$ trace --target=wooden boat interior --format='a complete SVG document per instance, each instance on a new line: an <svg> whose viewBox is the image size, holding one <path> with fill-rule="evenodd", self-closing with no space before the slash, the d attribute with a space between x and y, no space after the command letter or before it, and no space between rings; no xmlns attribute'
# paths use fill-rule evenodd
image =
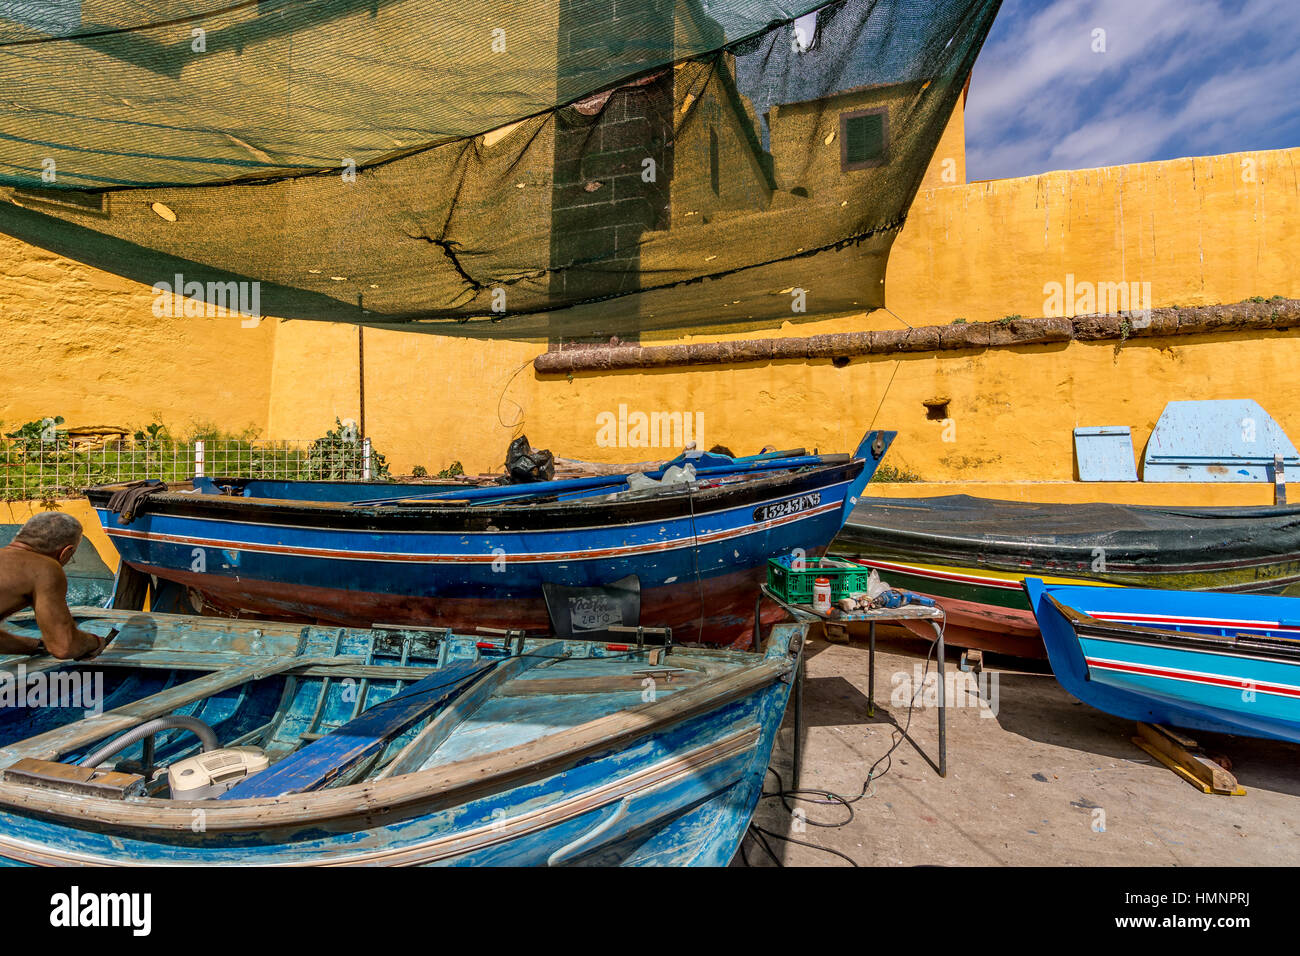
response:
<svg viewBox="0 0 1300 956"><path fill-rule="evenodd" d="M666 484L658 488L632 488L627 474L603 475L510 485L432 484L283 480L200 477L168 487L169 493L222 495L270 501L299 501L355 507L401 507L437 505L496 505L522 500L530 504L685 491L685 484ZM846 463L852 459L846 454L801 456L732 459L711 455L693 459L680 458L642 475L654 482L662 481L672 465L692 464L698 482L711 487L745 481L783 471Z"/></svg>
<svg viewBox="0 0 1300 956"><path fill-rule="evenodd" d="M13 783L102 796L107 778L123 782L121 796L169 800L168 766L200 754L203 744L192 730L172 727L122 749L92 772L79 764L96 749L154 718L175 714L199 720L214 732L221 748L258 747L270 765L237 783L220 799L235 801L324 792L436 769L447 771L503 753L513 754L515 771L527 763L527 748L554 756L566 747L607 745L615 725L644 729L672 716L674 702L683 695L704 708L776 679L791 667L788 645L803 638L798 625L775 625L767 636L763 653L673 645L670 634L632 627L625 643L557 639L514 632L466 635L440 628L378 627L367 630L82 608L73 610L80 628L101 635L116 627L120 633L99 658L86 663L14 656L0 658L11 695L20 683L71 686L71 676L103 689L96 700L76 700L73 706L10 706L0 710L0 790L9 792ZM15 633L39 636L33 617L20 613L6 623Z"/></svg>

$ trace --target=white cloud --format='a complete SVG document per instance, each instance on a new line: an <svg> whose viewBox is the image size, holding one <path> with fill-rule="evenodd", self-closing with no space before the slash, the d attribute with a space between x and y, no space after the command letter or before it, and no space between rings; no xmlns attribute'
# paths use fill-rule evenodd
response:
<svg viewBox="0 0 1300 956"><path fill-rule="evenodd" d="M1056 168L1074 168L1149 160L1181 150L1195 154L1250 148L1275 128L1300 127L1296 90L1300 82L1300 31L1289 0L1088 0L1054 3L1044 9L1020 0L1007 0L974 72L967 109L968 167L972 179L1024 175ZM1093 52L1094 29L1105 30L1105 53Z"/></svg>

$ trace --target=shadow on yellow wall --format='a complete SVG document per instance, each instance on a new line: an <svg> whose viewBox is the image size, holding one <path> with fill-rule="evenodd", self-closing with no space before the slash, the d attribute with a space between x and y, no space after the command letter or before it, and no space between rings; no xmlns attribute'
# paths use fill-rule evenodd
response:
<svg viewBox="0 0 1300 956"><path fill-rule="evenodd" d="M537 376L529 363L545 346L524 342L484 342L402 330L365 330L366 430L399 473L419 463L434 472L459 459L469 472L497 469L510 439L525 430L533 444L572 457L606 461L636 461L673 454L674 447L617 447L602 442L599 418L626 410L699 415L705 445L720 442L743 454L767 445L848 450L870 425L900 430L891 461L932 481L1069 481L1072 475L1071 431L1080 425L1130 425L1139 450L1166 401L1255 397L1292 435L1300 433L1300 341L1293 335L1262 333L1059 345L862 358L843 363L799 361L579 376ZM1300 190L1292 174L1300 149L1226 155L945 186L945 160L959 158L960 129L949 128L888 264L888 310L771 329L777 336L1043 315L1049 283L1150 283L1151 307L1236 302L1252 296L1300 296L1293 250L1300 245ZM58 413L74 424L135 424L161 414L170 425L209 420L234 431L252 424L270 438L310 438L342 418L360 417L357 327L266 318L258 329L241 329L235 320L156 320L150 312L151 291L0 237L0 316L15 338L4 367L1 416L9 424ZM949 422L927 419L925 400L949 397ZM709 335L673 341L723 340L737 336Z"/></svg>

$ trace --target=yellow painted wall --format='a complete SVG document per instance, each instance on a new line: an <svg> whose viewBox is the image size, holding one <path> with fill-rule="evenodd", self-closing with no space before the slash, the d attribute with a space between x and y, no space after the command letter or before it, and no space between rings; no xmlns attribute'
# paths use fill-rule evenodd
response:
<svg viewBox="0 0 1300 956"><path fill-rule="evenodd" d="M967 92L963 92L950 117L921 183L922 190L966 184L964 111Z"/></svg>
<svg viewBox="0 0 1300 956"><path fill-rule="evenodd" d="M4 345L0 367L0 421L6 431L41 417L62 415L69 425L142 426L158 420L181 432L192 423L214 422L227 430L267 429L275 323L265 319L255 328L244 328L233 318L157 318L153 315L154 293L150 287L99 270L0 234L0 341Z"/></svg>
<svg viewBox="0 0 1300 956"><path fill-rule="evenodd" d="M1300 238L1300 187L1294 173L1300 150L1293 148L1052 173L1032 177L972 183L959 188L922 190L891 255L887 277L886 305L910 325L945 324L960 316L972 321L996 320L1008 314L1044 315L1045 282L1065 283L1067 272L1089 282L1151 282L1152 307L1233 303L1257 295L1300 296L1300 271L1295 267Z"/></svg>
<svg viewBox="0 0 1300 956"><path fill-rule="evenodd" d="M501 423L518 420L534 445L593 460L636 461L667 453L669 448L607 448L598 444L597 415L619 410L702 412L705 444L720 442L743 454L767 444L845 449L871 424L901 431L890 461L935 481L1069 481L1073 474L1072 429L1080 425L1131 425L1139 453L1166 401L1256 397L1292 435L1300 436L1300 337L1285 333L1133 340L1118 348L1108 342L856 359L843 369L826 362L779 362L730 367L540 377L523 364L540 346L476 343L404 332L371 332L367 339L367 369L385 368L367 375L368 432L400 469L417 462L435 470L459 458L470 471L498 468L512 430ZM1239 301L1253 295L1300 295L1291 251L1300 246L1300 192L1289 171L1300 149L1116 167L923 190L890 259L889 311L773 329L771 335L793 335L947 322L959 314L973 321L1043 314L1044 284L1074 273L1081 281L1151 281L1152 306ZM280 360L272 407L291 406L309 418L313 387L326 365ZM947 395L956 430L945 443L940 422L926 420L923 399ZM355 348L338 351L337 378L346 382ZM395 337L383 352L370 348L371 336Z"/></svg>
<svg viewBox="0 0 1300 956"><path fill-rule="evenodd" d="M54 502L54 509L70 514L81 522L86 536L110 570L116 572L120 561L119 555L104 532L94 511L87 500L82 499L61 500ZM22 524L35 514L47 509L36 502L0 502L0 524Z"/></svg>
<svg viewBox="0 0 1300 956"><path fill-rule="evenodd" d="M370 327L365 330L366 425L378 451L388 456L397 473L420 463L433 473L460 459L469 472L499 469L522 412L516 402L532 402L526 391L533 378L531 362L541 348L534 343L484 342ZM357 328L306 321L286 321L278 329L270 425L276 437L313 437L332 427L335 419L359 419Z"/></svg>
<svg viewBox="0 0 1300 956"><path fill-rule="evenodd" d="M1256 397L1293 436L1300 436L1300 336L1269 333L1184 339L1036 346L994 351L860 358L839 369L826 362L787 362L636 373L538 377L528 362L544 347L534 343L482 342L407 330L366 330L366 429L398 472L420 463L433 472L459 459L469 471L497 469L510 439L523 430L537 446L592 460L635 461L669 454L670 448L608 448L597 443L597 415L618 410L702 413L705 443L723 442L742 454L766 444L847 449L871 423L901 431L891 462L935 481L1069 481L1072 472L1071 431L1076 425L1129 424L1139 450L1166 401ZM1300 149L1238 154L968 184L942 185L943 158L960 158L960 109L945 134L889 263L889 312L774 327L767 335L794 335L947 322L959 315L974 321L1043 313L1044 285L1073 273L1083 281L1150 281L1153 306L1232 302L1256 295L1300 296L1293 249L1300 248L1300 190L1292 173ZM200 420L238 431L251 425L270 438L308 438L359 412L356 327L266 318L258 329L241 329L236 319L155 319L149 289L0 236L0 319L5 325L6 360L0 367L0 416L9 427L45 414L63 414L70 424L142 424L159 416L175 428ZM945 443L940 423L926 420L922 399L948 395L956 433Z"/></svg>
<svg viewBox="0 0 1300 956"><path fill-rule="evenodd" d="M1166 402L1176 400L1257 397L1291 435L1300 436L1300 381L1291 372L1300 362L1300 338L1290 332L1245 337L1213 336L1197 340L1130 340L1117 352L1113 343L1080 343L985 351L856 359L842 369L825 362L795 362L646 375L632 373L551 379L536 386L526 425L531 441L580 457L633 461L650 457L647 449L603 449L596 446L596 415L623 402L631 409L703 411L705 444L723 443L739 454L757 451L764 444L847 450L871 424L901 432L887 460L932 481L1069 481L1073 476L1072 431L1078 425L1130 425L1139 453ZM950 397L951 441L944 441L944 423L927 419L924 399Z"/></svg>
<svg viewBox="0 0 1300 956"><path fill-rule="evenodd" d="M147 287L0 234L0 322L5 359L0 365L0 428L7 430L47 415L62 415L69 425L116 425L136 428L160 420L180 435L193 425L211 423L230 433L252 428L264 437L300 439L318 437L338 419L359 418L356 329L352 326L265 318L256 329L244 329L236 318L156 318L153 314L154 293ZM436 470L460 458L474 471L497 467L522 412L512 401L536 401L526 394L538 345L506 342L491 345L406 331L367 329L367 423L381 451L388 451L400 468L423 464ZM937 154L960 156L964 140L961 110L955 111ZM935 159L926 181L941 182Z"/></svg>

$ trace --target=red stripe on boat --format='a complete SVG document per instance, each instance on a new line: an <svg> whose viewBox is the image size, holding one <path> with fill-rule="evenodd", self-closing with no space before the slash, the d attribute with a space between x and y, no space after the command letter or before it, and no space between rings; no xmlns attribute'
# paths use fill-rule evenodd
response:
<svg viewBox="0 0 1300 956"><path fill-rule="evenodd" d="M109 537L122 537L206 547L222 550L305 556L349 560L440 563L491 563L499 559L494 554L444 554L356 551L210 539L116 528L105 528ZM764 531L779 526L840 509L843 503L838 501L783 517L690 537L619 547L566 552L507 554L509 560L517 562L549 562L590 559L641 553L650 553L713 543Z"/></svg>
<svg viewBox="0 0 1300 956"><path fill-rule="evenodd" d="M1292 625L1285 625L1275 621L1247 621L1227 619L1184 617L1151 614L1100 612L1085 611L1084 613L1095 619L1109 622L1130 623L1138 625L1156 623L1178 625L1207 627L1238 628L1249 630L1289 631L1300 633L1300 626Z"/></svg>
<svg viewBox="0 0 1300 956"><path fill-rule="evenodd" d="M883 570L889 570L919 576L1014 590L1022 590L1022 585L1018 582L960 574L907 565L894 564L873 559L864 559L861 563Z"/></svg>
<svg viewBox="0 0 1300 956"><path fill-rule="evenodd" d="M1300 698L1300 687L1289 685L1269 684L1218 675L1176 670L1094 658L1084 658L1090 667L1144 676L1151 676L1194 683L1198 683L1244 690L1252 690L1282 696Z"/></svg>

